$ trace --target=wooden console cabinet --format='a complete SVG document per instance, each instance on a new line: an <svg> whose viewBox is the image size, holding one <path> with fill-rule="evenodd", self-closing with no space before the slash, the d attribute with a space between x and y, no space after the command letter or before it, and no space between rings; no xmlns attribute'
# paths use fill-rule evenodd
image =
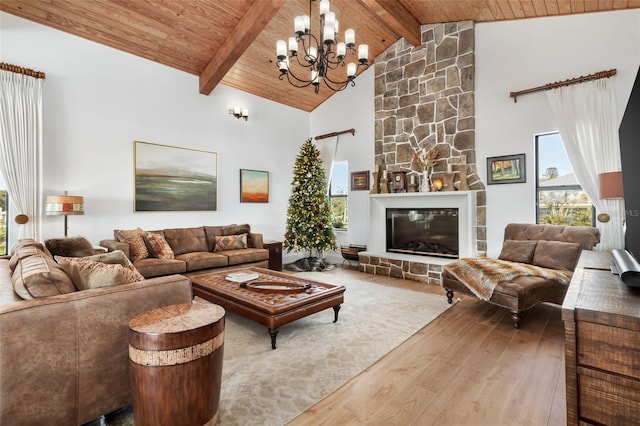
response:
<svg viewBox="0 0 640 426"><path fill-rule="evenodd" d="M567 424L627 425L640 424L640 288L627 287L609 268L612 263L610 253L584 251L571 281L562 309L565 332L566 388L567 408Z"/></svg>
<svg viewBox="0 0 640 426"><path fill-rule="evenodd" d="M282 249L283 243L279 241L263 241L263 247L269 251L269 258L268 269L278 271L282 271Z"/></svg>

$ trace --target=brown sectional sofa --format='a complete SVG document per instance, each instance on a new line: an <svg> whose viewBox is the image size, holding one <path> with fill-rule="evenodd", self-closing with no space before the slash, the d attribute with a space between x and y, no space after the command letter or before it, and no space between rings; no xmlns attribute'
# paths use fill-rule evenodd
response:
<svg viewBox="0 0 640 426"><path fill-rule="evenodd" d="M52 257L45 246L32 240L21 240L12 251L13 256L0 259L0 425L77 425L90 421L132 402L129 378L128 339L128 324L134 316L158 307L181 303L191 303L193 295L190 280L182 275L172 275L114 286L76 291L73 283ZM26 297L34 297L29 300L21 299L13 286Z"/></svg>
<svg viewBox="0 0 640 426"><path fill-rule="evenodd" d="M201 273L210 270L221 270L249 266L268 267L269 251L263 248L263 239L262 234L251 232L250 225L246 224L238 225L234 224L223 226L204 226L189 228L177 228L149 231L148 232L161 235L171 248L173 258L159 258L149 254L142 258L138 258L133 251L132 243L123 238L118 230L114 230L114 239L107 239L100 241L100 245L110 251L121 250L129 257L139 272L146 278L175 274ZM235 248L227 250L222 250L215 244L225 237L234 236L246 235L246 248Z"/></svg>

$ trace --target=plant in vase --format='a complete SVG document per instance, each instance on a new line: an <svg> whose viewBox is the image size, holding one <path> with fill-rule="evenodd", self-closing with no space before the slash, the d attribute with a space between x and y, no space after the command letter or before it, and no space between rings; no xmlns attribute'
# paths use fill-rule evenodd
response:
<svg viewBox="0 0 640 426"><path fill-rule="evenodd" d="M428 150L424 147L420 149L414 150L413 159L419 166L423 176L420 188L420 192L430 192L430 179L431 169L436 162L438 152L435 148Z"/></svg>

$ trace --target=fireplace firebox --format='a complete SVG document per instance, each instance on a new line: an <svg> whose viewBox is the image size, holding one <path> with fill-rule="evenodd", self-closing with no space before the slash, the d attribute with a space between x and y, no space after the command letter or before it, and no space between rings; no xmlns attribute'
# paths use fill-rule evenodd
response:
<svg viewBox="0 0 640 426"><path fill-rule="evenodd" d="M388 252L450 258L459 258L459 221L458 208L386 208L386 251Z"/></svg>

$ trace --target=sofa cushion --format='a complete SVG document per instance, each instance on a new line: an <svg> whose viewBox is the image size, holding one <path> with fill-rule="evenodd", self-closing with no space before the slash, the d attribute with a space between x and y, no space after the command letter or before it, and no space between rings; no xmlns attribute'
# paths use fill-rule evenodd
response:
<svg viewBox="0 0 640 426"><path fill-rule="evenodd" d="M46 252L46 249L44 245L31 238L26 238L22 239L19 239L10 250L10 254L13 255L16 250L20 248L34 246L38 247L42 250Z"/></svg>
<svg viewBox="0 0 640 426"><path fill-rule="evenodd" d="M213 253L204 251L202 252L193 252L176 255L176 259L184 261L186 264L186 268L187 272L195 271L210 268L223 267L228 265L228 260L227 256L216 253Z"/></svg>
<svg viewBox="0 0 640 426"><path fill-rule="evenodd" d="M61 267L51 258L42 254L31 256L19 261L12 275L12 280L15 292L23 299L30 299L46 297L75 292L76 290L74 284L70 278Z"/></svg>
<svg viewBox="0 0 640 426"><path fill-rule="evenodd" d="M123 251L119 250L115 250L115 251L96 254L91 256L83 257L87 260L95 261L107 264L118 264L123 267L128 268L134 270L136 269L132 263L127 257ZM56 260L60 257L56 256Z"/></svg>
<svg viewBox="0 0 640 426"><path fill-rule="evenodd" d="M13 272L18 263L25 258L29 257L34 255L45 254L39 246L35 245L29 246L21 246L13 250L13 254L9 260L9 266L11 271Z"/></svg>
<svg viewBox="0 0 640 426"><path fill-rule="evenodd" d="M148 251L144 241L144 232L140 227L132 230L114 230L114 234L117 240L129 244L129 254L132 261L135 261L149 257Z"/></svg>
<svg viewBox="0 0 640 426"><path fill-rule="evenodd" d="M215 237L223 235L222 230L223 226L206 226L204 227L207 240L208 251L214 251L215 247Z"/></svg>
<svg viewBox="0 0 640 426"><path fill-rule="evenodd" d="M164 234L165 239L168 243L173 251L175 256L186 253L197 252L208 252L207 241L204 227L197 227L195 228L187 228L165 229Z"/></svg>
<svg viewBox="0 0 640 426"><path fill-rule="evenodd" d="M236 249L227 251L215 252L228 257L228 265L237 265L241 264L246 263L256 262L269 259L269 254L268 250L264 249L250 248L244 249Z"/></svg>
<svg viewBox="0 0 640 426"><path fill-rule="evenodd" d="M238 235L219 236L215 237L215 246L214 251L216 252L228 250L241 249L247 249L247 234L240 234Z"/></svg>
<svg viewBox="0 0 640 426"><path fill-rule="evenodd" d="M106 287L140 281L146 279L134 268L123 267L120 263L105 263L85 258L80 258L56 256L58 262L69 276L78 290L85 290L93 288Z"/></svg>
<svg viewBox="0 0 640 426"><path fill-rule="evenodd" d="M174 253L170 246L162 234L154 232L146 232L144 238L147 245L148 250L151 256L156 258L163 259L174 259Z"/></svg>
<svg viewBox="0 0 640 426"><path fill-rule="evenodd" d="M537 243L537 241L515 240L505 240L500 254L498 258L502 260L506 260L514 262L527 263L531 263Z"/></svg>
<svg viewBox="0 0 640 426"><path fill-rule="evenodd" d="M227 225L222 227L222 235L226 236L229 235L247 234L251 232L250 229L250 225L248 224L233 224L231 225Z"/></svg>
<svg viewBox="0 0 640 426"><path fill-rule="evenodd" d="M581 252L581 245L578 243L574 243L555 241L547 241L541 240L537 243L532 262L533 265L539 266L551 269L563 269L573 271L578 261L579 256Z"/></svg>
<svg viewBox="0 0 640 426"><path fill-rule="evenodd" d="M145 277L150 278L175 274L181 274L186 272L186 262L181 260L171 259L147 258L133 262L138 271Z"/></svg>
<svg viewBox="0 0 640 426"><path fill-rule="evenodd" d="M53 256L80 257L89 256L95 254L93 244L83 237L71 237L69 238L49 239L45 241L45 245L49 251Z"/></svg>

